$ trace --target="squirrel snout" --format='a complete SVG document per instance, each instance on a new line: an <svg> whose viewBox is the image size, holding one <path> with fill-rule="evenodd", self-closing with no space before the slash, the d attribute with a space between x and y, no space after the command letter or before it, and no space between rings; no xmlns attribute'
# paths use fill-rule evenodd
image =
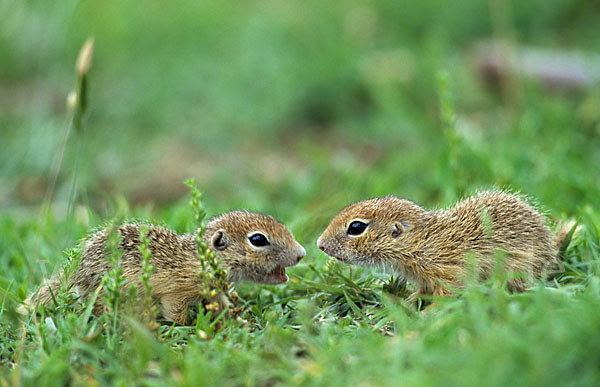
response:
<svg viewBox="0 0 600 387"><path fill-rule="evenodd" d="M306 252L303 246L299 245L298 253L297 258L297 262L301 262L300 261L306 254Z"/></svg>
<svg viewBox="0 0 600 387"><path fill-rule="evenodd" d="M317 246L320 250L325 251L325 249L321 239L321 237L319 237L317 241Z"/></svg>

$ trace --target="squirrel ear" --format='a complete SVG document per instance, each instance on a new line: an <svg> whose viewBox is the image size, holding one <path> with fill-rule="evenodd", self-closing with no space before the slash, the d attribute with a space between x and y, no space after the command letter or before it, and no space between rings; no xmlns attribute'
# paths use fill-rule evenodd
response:
<svg viewBox="0 0 600 387"><path fill-rule="evenodd" d="M410 226L409 222L405 220L403 220L399 222L395 222L392 227L392 238L396 238L400 236L405 232L409 230Z"/></svg>
<svg viewBox="0 0 600 387"><path fill-rule="evenodd" d="M226 249L229 244L229 240L227 236L227 235L223 229L219 229L221 230L216 231L211 238L211 246L214 250L218 251L222 251Z"/></svg>

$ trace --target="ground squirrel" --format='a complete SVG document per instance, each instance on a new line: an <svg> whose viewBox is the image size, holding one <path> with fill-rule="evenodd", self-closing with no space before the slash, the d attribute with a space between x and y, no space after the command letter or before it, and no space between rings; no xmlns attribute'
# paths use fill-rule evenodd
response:
<svg viewBox="0 0 600 387"><path fill-rule="evenodd" d="M542 215L518 196L500 191L484 191L461 201L450 209L428 211L410 201L394 197L385 197L366 200L349 205L337 214L317 241L317 246L327 254L347 263L391 269L414 284L419 294L447 295L452 287L460 287L467 272L467 257L471 254L483 280L490 275L495 265L494 253L499 250L505 254L504 267L512 273L507 285L511 291L523 291L537 279L543 279L547 271L558 265L558 242L546 225Z"/></svg>
<svg viewBox="0 0 600 387"><path fill-rule="evenodd" d="M305 250L294 238L288 229L281 223L271 216L244 211L233 211L217 217L208 222L202 241L222 259L222 265L228 272L228 280L233 281L248 280L268 284L279 284L288 281L284 268L297 264L305 255ZM168 320L182 324L186 321L188 305L199 301L197 272L201 269L197 255L196 235L191 234L179 235L165 227L149 226L150 251L152 252L151 263L154 267L154 273L151 278L152 296L160 303L163 315ZM80 297L85 298L97 289L109 267L109 262L105 255L107 231L101 230L86 241L82 258L75 272L68 280L68 284ZM121 239L119 247L123 253L121 260L123 275L141 291L140 281L142 257L138 248L140 244L140 224L124 224L118 228ZM29 305L43 304L47 305L53 303L49 288L56 294L60 285L58 280L44 284L31 299Z"/></svg>

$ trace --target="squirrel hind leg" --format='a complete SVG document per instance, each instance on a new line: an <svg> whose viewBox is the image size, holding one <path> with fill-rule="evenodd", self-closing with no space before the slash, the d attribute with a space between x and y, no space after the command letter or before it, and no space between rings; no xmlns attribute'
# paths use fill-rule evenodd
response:
<svg viewBox="0 0 600 387"><path fill-rule="evenodd" d="M190 301L186 299L179 296L173 295L166 295L160 298L161 309L165 319L169 320L181 325L185 325L187 318L187 314Z"/></svg>
<svg viewBox="0 0 600 387"><path fill-rule="evenodd" d="M438 297L452 296L452 292L443 287L438 285L432 292L433 296Z"/></svg>
<svg viewBox="0 0 600 387"><path fill-rule="evenodd" d="M412 295L418 297L422 295L427 295L436 297L447 296L451 296L452 292L442 285L445 283L440 280L434 280L432 281L424 282L418 285L416 292Z"/></svg>
<svg viewBox="0 0 600 387"><path fill-rule="evenodd" d="M24 304L18 310L18 312L24 315L34 311L38 306L42 305L45 307L52 305L60 287L60 281L54 279L52 280L48 280L43 283L38 290L38 291L32 294L25 300Z"/></svg>
<svg viewBox="0 0 600 387"><path fill-rule="evenodd" d="M507 284L508 290L512 293L521 293L526 291L527 289L527 281L523 278L513 278L509 280L508 279Z"/></svg>

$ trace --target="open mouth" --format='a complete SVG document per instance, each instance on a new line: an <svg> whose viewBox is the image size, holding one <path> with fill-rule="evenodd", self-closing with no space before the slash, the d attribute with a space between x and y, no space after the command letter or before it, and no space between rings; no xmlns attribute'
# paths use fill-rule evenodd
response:
<svg viewBox="0 0 600 387"><path fill-rule="evenodd" d="M347 261L345 259L335 255L334 256L332 252L330 252L328 248L321 246L319 246L322 251L328 256L336 259L341 262L347 263Z"/></svg>
<svg viewBox="0 0 600 387"><path fill-rule="evenodd" d="M281 266L277 267L267 274L266 280L265 282L269 284L279 284L284 283L288 281L288 278L285 272L285 267Z"/></svg>

